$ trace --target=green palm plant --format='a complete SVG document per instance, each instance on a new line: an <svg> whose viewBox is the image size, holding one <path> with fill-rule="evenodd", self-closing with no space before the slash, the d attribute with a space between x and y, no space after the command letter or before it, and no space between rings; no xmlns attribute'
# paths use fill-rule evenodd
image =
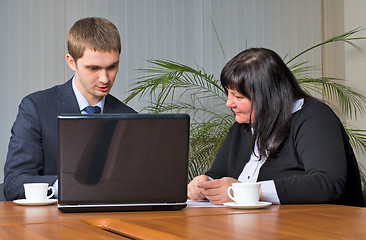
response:
<svg viewBox="0 0 366 240"><path fill-rule="evenodd" d="M204 173L211 165L230 127L235 121L234 116L230 110L225 107L226 95L220 84L219 80L201 68L193 68L170 60L148 60L152 67L138 70L144 75L138 78L128 97L124 100L125 104L135 97L151 96L148 104L142 111L153 113L175 113L184 112L190 114L191 118L190 147L189 179ZM340 104L342 112L348 117L356 117L364 112L366 103L366 97L356 90L343 84L342 80L326 77L313 78L309 76L315 71L315 67L308 66L309 62L296 62L300 56L317 47L335 42L345 42L359 50L361 49L352 41L365 38L351 38L352 35L362 30L357 28L310 47L287 61L285 56L284 60L293 73L304 90L311 94L315 92L323 95L326 99L335 100ZM353 146L356 150L366 151L366 131L345 126Z"/></svg>

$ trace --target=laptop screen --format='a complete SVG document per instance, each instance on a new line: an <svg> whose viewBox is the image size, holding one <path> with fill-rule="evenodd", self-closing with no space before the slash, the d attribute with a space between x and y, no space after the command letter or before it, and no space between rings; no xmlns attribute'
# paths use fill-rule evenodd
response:
<svg viewBox="0 0 366 240"><path fill-rule="evenodd" d="M58 137L59 204L122 204L145 203L164 203L185 202L187 197L188 154L189 146L189 116L185 114L102 114L98 115L62 115L58 117Z"/></svg>

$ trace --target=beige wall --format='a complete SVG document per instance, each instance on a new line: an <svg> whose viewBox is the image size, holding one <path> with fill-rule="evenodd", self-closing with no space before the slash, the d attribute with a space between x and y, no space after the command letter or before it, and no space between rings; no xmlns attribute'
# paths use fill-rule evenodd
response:
<svg viewBox="0 0 366 240"><path fill-rule="evenodd" d="M323 56L323 72L324 76L346 79L346 84L359 90L362 94L366 96L366 40L360 40L355 42L359 46L364 50L360 52L347 44L339 44L324 49ZM358 27L365 28L366 26L366 17L365 13L366 5L366 0L323 0L323 34L324 39L335 35L344 32L354 29ZM365 116L358 115L357 118L347 119L343 116L343 120L351 127L354 127L360 129L366 129L365 113ZM362 166L366 167L366 155L361 152L357 153L358 160ZM364 30L353 37L366 37L366 30ZM366 173L366 169L362 169L364 173Z"/></svg>
<svg viewBox="0 0 366 240"><path fill-rule="evenodd" d="M344 9L343 0L323 0L322 3L323 10L322 14L323 26L323 39L325 40L344 32ZM323 48L323 63L322 61L323 69L323 76L336 76L343 79L345 76L344 45L343 43L335 43L337 44L325 45Z"/></svg>
<svg viewBox="0 0 366 240"><path fill-rule="evenodd" d="M363 52L358 51L350 46L345 46L345 79L347 80L347 84L360 90L366 96L366 40L356 42L363 50ZM344 27L346 31L359 27L366 28L366 16L365 12L366 8L366 0L355 0L349 1L344 1ZM356 120L346 122L357 128L366 129L366 123L365 119L366 115L365 113L364 116L358 116ZM366 161L365 154L360 153L362 154L358 154L358 158L362 165L366 168ZM366 29L356 36L366 36Z"/></svg>

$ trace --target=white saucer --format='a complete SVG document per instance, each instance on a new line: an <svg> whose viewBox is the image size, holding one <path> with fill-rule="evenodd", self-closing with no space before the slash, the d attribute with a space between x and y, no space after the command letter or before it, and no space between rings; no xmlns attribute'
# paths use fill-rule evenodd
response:
<svg viewBox="0 0 366 240"><path fill-rule="evenodd" d="M17 199L19 200L14 200L13 202L19 205L30 206L37 206L48 205L53 204L57 202L57 199L47 199L46 201L36 202L30 202L25 199Z"/></svg>
<svg viewBox="0 0 366 240"><path fill-rule="evenodd" d="M223 203L223 205L229 207L233 208L246 209L253 209L264 208L269 206L273 204L270 202L259 201L256 205L238 205L237 203L233 202L229 202Z"/></svg>

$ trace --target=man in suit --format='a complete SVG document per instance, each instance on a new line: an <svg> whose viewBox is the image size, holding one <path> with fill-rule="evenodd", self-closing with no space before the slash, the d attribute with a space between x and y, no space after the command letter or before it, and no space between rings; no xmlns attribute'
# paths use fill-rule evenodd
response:
<svg viewBox="0 0 366 240"><path fill-rule="evenodd" d="M25 198L23 184L33 182L45 182L57 187L57 116L63 114L98 113L136 113L133 109L127 106L109 93L113 85L119 66L119 57L121 50L121 43L118 31L114 24L103 18L85 18L77 21L70 30L68 36L68 52L66 59L68 66L75 72L75 76L65 83L45 90L33 93L22 99L17 116L12 128L7 157L4 169L4 190L7 200L11 200Z"/></svg>

